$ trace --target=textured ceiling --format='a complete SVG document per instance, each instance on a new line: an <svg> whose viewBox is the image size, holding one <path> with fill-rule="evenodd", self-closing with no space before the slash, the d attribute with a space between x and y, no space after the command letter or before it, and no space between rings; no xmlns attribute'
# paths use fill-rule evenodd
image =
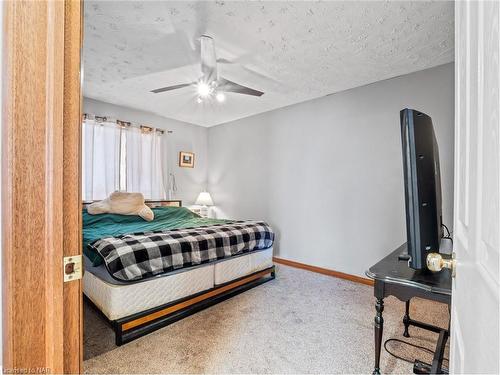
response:
<svg viewBox="0 0 500 375"><path fill-rule="evenodd" d="M204 2L143 1L139 2L85 1L84 70L84 96L153 113L204 126L211 126L381 80L453 61L454 49L453 2L408 2L373 1L365 2L334 2L224 1ZM219 64L219 74L230 80L266 92L261 98L229 93L225 103L197 103L194 87L189 87L160 94L149 93L154 88L194 81L200 76L198 37L203 34L211 35L215 40L217 57L236 62L232 64Z"/></svg>

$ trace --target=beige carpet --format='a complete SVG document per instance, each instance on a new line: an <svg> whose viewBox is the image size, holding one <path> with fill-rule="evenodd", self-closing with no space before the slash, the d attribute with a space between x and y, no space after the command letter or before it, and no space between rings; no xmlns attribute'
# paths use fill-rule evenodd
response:
<svg viewBox="0 0 500 375"><path fill-rule="evenodd" d="M370 373L373 369L373 318L375 313L372 287L284 266L278 266L277 279L246 292L121 347L114 346L114 338L111 330L89 305L85 309L85 327L84 331L85 353L85 373ZM407 339L402 336L403 326L401 321L405 304L391 297L385 300L384 326L384 340L391 336L429 347L434 347L437 335L414 327L410 328L411 338ZM447 326L448 314L446 305L416 299L412 303L411 316L441 326ZM382 370L386 373L411 373L412 365L393 358L382 351ZM394 344L390 348L398 353L412 359L416 357L430 362L429 354Z"/></svg>

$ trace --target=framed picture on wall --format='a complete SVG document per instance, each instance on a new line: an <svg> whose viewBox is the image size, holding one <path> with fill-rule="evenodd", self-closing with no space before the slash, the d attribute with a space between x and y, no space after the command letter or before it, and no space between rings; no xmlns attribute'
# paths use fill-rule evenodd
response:
<svg viewBox="0 0 500 375"><path fill-rule="evenodd" d="M181 151L179 154L179 166L181 167L194 168L194 153Z"/></svg>

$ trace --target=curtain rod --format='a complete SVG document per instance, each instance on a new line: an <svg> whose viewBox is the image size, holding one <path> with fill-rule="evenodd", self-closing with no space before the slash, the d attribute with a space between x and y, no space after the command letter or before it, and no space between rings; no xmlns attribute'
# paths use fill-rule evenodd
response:
<svg viewBox="0 0 500 375"><path fill-rule="evenodd" d="M100 123L103 122L114 123L122 128L126 128L131 127L137 128L144 132L150 132L154 130L162 134L166 133L171 134L174 132L171 130L165 130L158 128L153 127L144 125L138 123L128 122L120 120L107 116L99 116L85 113L81 116L83 121L87 119L93 120Z"/></svg>

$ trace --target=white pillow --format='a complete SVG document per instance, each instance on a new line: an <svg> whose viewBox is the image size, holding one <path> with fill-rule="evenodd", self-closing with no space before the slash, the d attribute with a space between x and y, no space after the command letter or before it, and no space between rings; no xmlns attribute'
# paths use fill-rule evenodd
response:
<svg viewBox="0 0 500 375"><path fill-rule="evenodd" d="M126 215L137 215L148 221L152 221L154 218L154 213L149 207L145 205L145 201L143 195L140 193L131 193L116 191L111 193L109 197L101 201L90 204L87 208L87 212L92 215L99 214L108 213Z"/></svg>

